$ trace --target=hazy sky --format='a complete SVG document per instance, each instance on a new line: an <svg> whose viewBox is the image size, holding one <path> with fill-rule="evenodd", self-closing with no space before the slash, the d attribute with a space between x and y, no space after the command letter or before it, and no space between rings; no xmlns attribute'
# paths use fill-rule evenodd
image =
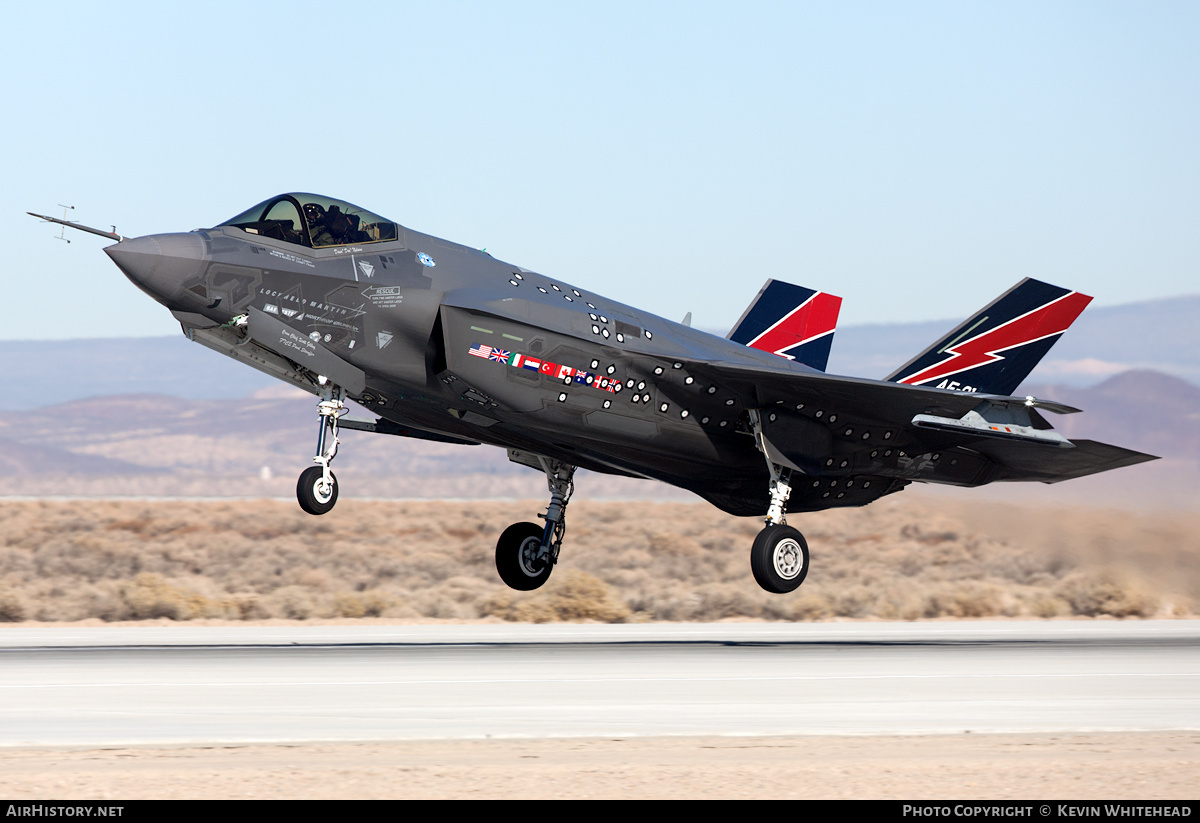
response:
<svg viewBox="0 0 1200 823"><path fill-rule="evenodd" d="M769 276L843 295L842 324L963 317L1025 275L1078 289L1109 305L1200 290L1200 3L959 3L443 2L431 3L12 3L4 6L0 206L11 238L0 277L10 301L0 339L178 334L170 314L132 287L101 251L105 240L74 232L69 246L25 210L61 215L60 203L77 206L70 219L135 235L209 227L280 191L311 191L345 199L416 229L478 247L498 257L676 320L692 310L697 326L727 329Z"/></svg>

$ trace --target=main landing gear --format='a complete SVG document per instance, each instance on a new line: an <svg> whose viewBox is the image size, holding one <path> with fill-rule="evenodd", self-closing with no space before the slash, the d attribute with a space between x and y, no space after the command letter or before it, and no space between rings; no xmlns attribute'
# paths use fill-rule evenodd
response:
<svg viewBox="0 0 1200 823"><path fill-rule="evenodd" d="M551 498L546 514L539 515L545 522L544 527L528 522L514 524L504 531L497 542L495 558L498 573L504 583L515 590L526 591L537 589L547 581L557 560L565 532L565 511L573 490L574 466L538 456L537 459L546 475Z"/></svg>
<svg viewBox="0 0 1200 823"><path fill-rule="evenodd" d="M338 496L337 480L330 468L330 464L336 455L339 443L338 432L338 419L348 412L343 389L326 384L322 389L322 399L318 404L320 423L316 454L313 460L317 465L305 470L300 476L297 485L297 499L302 509L309 514L320 515L327 513L334 507Z"/></svg>
<svg viewBox="0 0 1200 823"><path fill-rule="evenodd" d="M766 458L771 479L769 488L771 500L765 520L766 526L757 536L751 549L751 570L756 581L764 590L774 593L787 593L793 591L803 583L809 568L809 550L805 539L799 531L786 525L786 504L791 492L789 469L775 463L768 457L762 438L761 422L756 410L750 410L750 419L756 442Z"/></svg>

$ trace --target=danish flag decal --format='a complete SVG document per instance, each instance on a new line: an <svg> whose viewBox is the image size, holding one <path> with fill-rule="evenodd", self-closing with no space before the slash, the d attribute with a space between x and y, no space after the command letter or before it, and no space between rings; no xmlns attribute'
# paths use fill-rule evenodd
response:
<svg viewBox="0 0 1200 823"><path fill-rule="evenodd" d="M1011 395L1093 298L1086 295L1026 278L887 378L891 382L931 386L962 391Z"/></svg>
<svg viewBox="0 0 1200 823"><path fill-rule="evenodd" d="M826 368L841 303L840 297L772 279L767 282L727 337L732 341L794 360L821 371Z"/></svg>

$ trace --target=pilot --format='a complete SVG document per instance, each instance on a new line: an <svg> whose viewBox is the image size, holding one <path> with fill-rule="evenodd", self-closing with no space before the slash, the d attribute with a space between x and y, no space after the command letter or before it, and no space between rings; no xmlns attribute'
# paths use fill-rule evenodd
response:
<svg viewBox="0 0 1200 823"><path fill-rule="evenodd" d="M309 227L310 238L314 247L333 245L337 242L328 229L329 216L319 204L307 202L304 206L304 214Z"/></svg>
<svg viewBox="0 0 1200 823"><path fill-rule="evenodd" d="M348 215L342 212L338 204L332 204L326 214L326 224L327 230L332 238L330 244L344 244L351 241L351 225Z"/></svg>

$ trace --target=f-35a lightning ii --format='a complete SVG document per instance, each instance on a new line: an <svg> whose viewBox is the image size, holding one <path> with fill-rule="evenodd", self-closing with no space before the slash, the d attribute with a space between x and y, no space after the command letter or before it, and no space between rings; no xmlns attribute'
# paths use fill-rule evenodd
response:
<svg viewBox="0 0 1200 823"><path fill-rule="evenodd" d="M132 282L172 312L188 338L317 395L319 428L314 465L300 475L296 494L305 512L323 515L338 499L338 483L331 469L340 427L466 445L486 444L507 449L510 460L545 472L551 498L542 523L515 523L499 537L495 560L500 577L516 590L544 585L559 557L575 469L658 480L687 489L734 516L765 516L766 524L751 548L751 568L758 583L769 592L791 592L806 578L810 557L804 536L786 523L786 514L866 504L915 482L976 486L999 481L1055 482L1155 459L1123 448L1085 440L1069 441L1053 430L1041 413L1070 414L1079 410L1031 397L1009 396L1092 298L1026 278L883 381L824 374L841 298L770 279L725 340L494 258L485 252L420 233L343 201L305 193L279 194L210 229L133 238L44 217L118 241L104 250ZM348 398L379 415L373 422L345 418Z"/></svg>

